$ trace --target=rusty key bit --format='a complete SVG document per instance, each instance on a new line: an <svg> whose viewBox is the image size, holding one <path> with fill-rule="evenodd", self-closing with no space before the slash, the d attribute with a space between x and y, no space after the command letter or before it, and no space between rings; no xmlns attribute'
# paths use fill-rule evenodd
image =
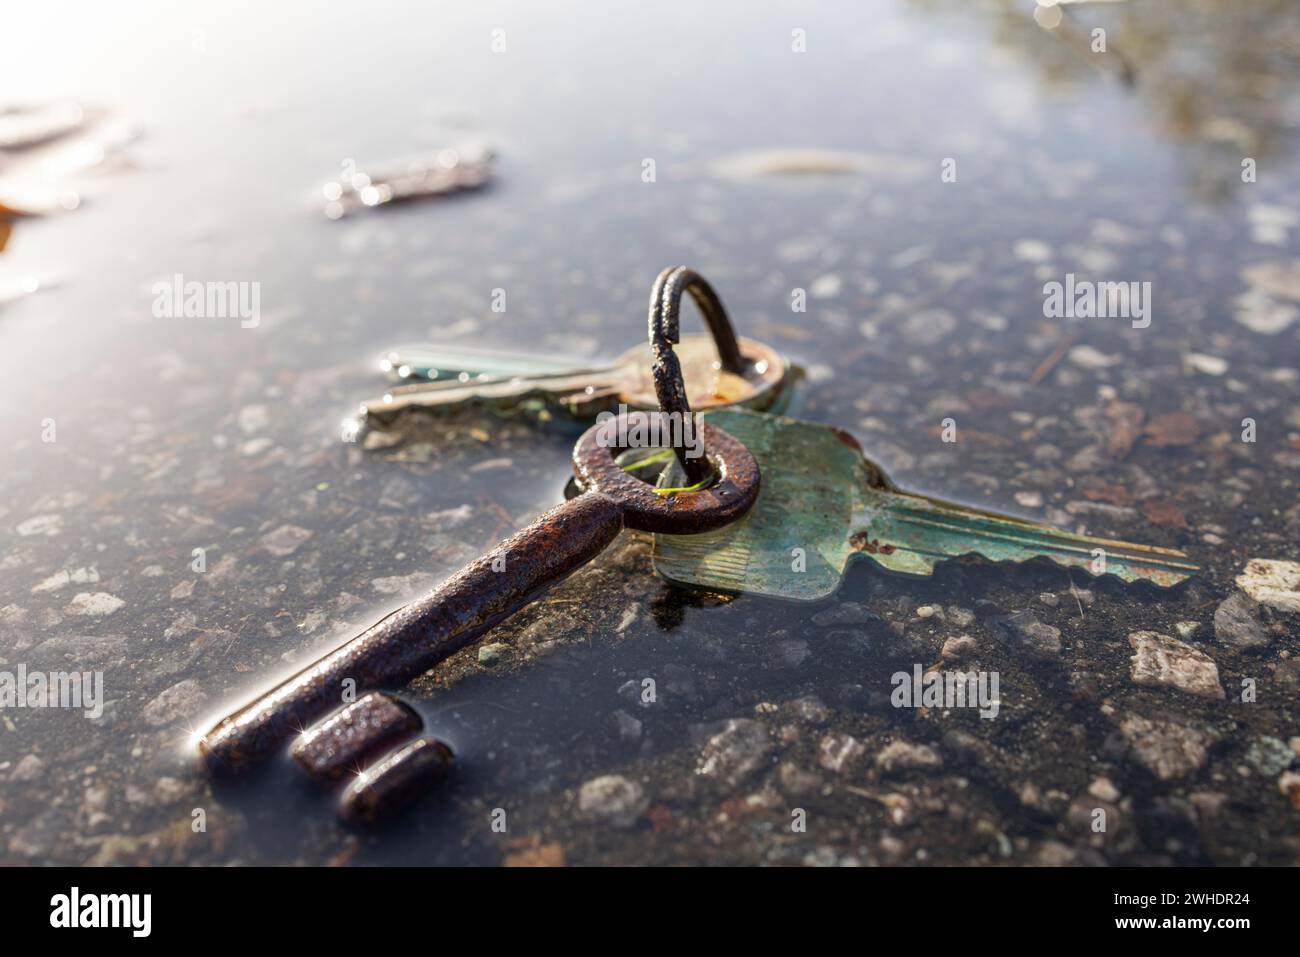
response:
<svg viewBox="0 0 1300 957"><path fill-rule="evenodd" d="M339 799L339 813L345 822L361 825L373 824L415 800L449 774L454 762L454 755L448 745L436 739L420 738L388 754L373 766L358 774L348 785Z"/></svg>
<svg viewBox="0 0 1300 957"><path fill-rule="evenodd" d="M760 479L757 464L744 445L717 427L704 425L701 432L705 454L716 478L711 485L698 491L660 495L648 484L624 472L613 459L622 449L611 444L611 435L647 434L649 413L631 413L621 418L613 433L608 422L592 427L578 440L573 454L575 476L584 493L556 507L420 598L403 607L221 721L199 740L202 764L213 776L236 776L250 772L295 734L341 705L346 679L353 679L357 692L399 687L469 643L598 555L624 528L671 534L690 534L718 528L739 518L756 500Z"/></svg>
<svg viewBox="0 0 1300 957"><path fill-rule="evenodd" d="M383 693L372 692L310 727L295 741L291 749L291 756L311 777L324 784L332 783L349 771L359 771L369 759L421 729L423 721L412 708Z"/></svg>

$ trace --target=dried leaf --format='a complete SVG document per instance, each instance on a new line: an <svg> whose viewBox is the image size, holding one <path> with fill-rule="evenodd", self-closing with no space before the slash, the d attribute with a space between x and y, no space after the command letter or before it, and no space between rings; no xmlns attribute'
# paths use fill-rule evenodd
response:
<svg viewBox="0 0 1300 957"><path fill-rule="evenodd" d="M505 867L565 867L566 861L563 846L558 843L549 843L532 848L528 848L505 856L503 862Z"/></svg>
<svg viewBox="0 0 1300 957"><path fill-rule="evenodd" d="M1270 262L1254 264L1241 270L1241 276L1248 285L1273 296L1296 300L1300 300L1300 259L1282 262Z"/></svg>
<svg viewBox="0 0 1300 957"><path fill-rule="evenodd" d="M1149 442L1157 447L1182 446L1192 444L1200 434L1200 426L1192 415L1183 411L1177 411L1154 418L1147 426L1145 432Z"/></svg>
<svg viewBox="0 0 1300 957"><path fill-rule="evenodd" d="M1126 488L1116 485L1096 485L1084 489L1083 493L1085 498L1091 501L1099 501L1121 507L1127 507L1133 503L1133 498Z"/></svg>
<svg viewBox="0 0 1300 957"><path fill-rule="evenodd" d="M0 150L11 151L25 150L57 140L83 127L86 120L86 110L75 102L59 101L51 103L28 106L0 106Z"/></svg>
<svg viewBox="0 0 1300 957"><path fill-rule="evenodd" d="M650 822L653 831L657 833L665 830L672 824L673 816L671 811L666 805L654 805L649 808L646 815Z"/></svg>
<svg viewBox="0 0 1300 957"><path fill-rule="evenodd" d="M816 333L806 328L789 323L785 323L768 320L763 320L756 324L756 334L761 336L765 339L784 339L799 342L809 342L816 340Z"/></svg>
<svg viewBox="0 0 1300 957"><path fill-rule="evenodd" d="M1171 526L1185 529L1189 527L1187 520L1178 506L1166 500L1151 499L1144 502L1141 507L1144 517L1150 522L1154 524Z"/></svg>
<svg viewBox="0 0 1300 957"><path fill-rule="evenodd" d="M976 389L966 394L965 399L972 408L979 411L994 411L1012 408L1015 404L1013 399L1002 392L992 389Z"/></svg>
<svg viewBox="0 0 1300 957"><path fill-rule="evenodd" d="M38 215L36 211L26 208L21 205L16 203L11 199L8 201L0 198L0 223L8 224L14 220L21 218L26 218Z"/></svg>
<svg viewBox="0 0 1300 957"><path fill-rule="evenodd" d="M1133 403L1116 400L1110 403L1106 410L1106 415L1111 423L1111 432L1108 442L1108 450L1113 457L1120 459L1126 457L1141 434L1142 425L1145 420L1145 412L1141 407Z"/></svg>

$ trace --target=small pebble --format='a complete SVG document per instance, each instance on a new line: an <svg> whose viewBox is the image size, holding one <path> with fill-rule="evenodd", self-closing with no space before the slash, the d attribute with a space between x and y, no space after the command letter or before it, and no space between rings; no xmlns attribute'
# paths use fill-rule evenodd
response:
<svg viewBox="0 0 1300 957"><path fill-rule="evenodd" d="M1219 357L1196 353L1189 353L1186 357L1187 365L1194 370L1213 376L1221 376L1228 370L1228 363Z"/></svg>
<svg viewBox="0 0 1300 957"><path fill-rule="evenodd" d="M1275 776L1290 767L1296 758L1295 753L1287 743L1278 738L1270 736L1260 736L1252 742L1246 753L1246 762L1255 770L1262 775L1269 777Z"/></svg>
<svg viewBox="0 0 1300 957"><path fill-rule="evenodd" d="M311 538L313 533L306 529L293 525L287 524L262 537L261 542L263 549L277 557L284 557L293 553L306 541Z"/></svg>
<svg viewBox="0 0 1300 957"><path fill-rule="evenodd" d="M9 777L11 782L18 783L35 781L41 778L45 769L45 764L36 754L28 754L18 761Z"/></svg>
<svg viewBox="0 0 1300 957"><path fill-rule="evenodd" d="M627 741L635 741L641 737L643 728L642 722L620 708L614 712L612 716L615 728L621 739Z"/></svg>
<svg viewBox="0 0 1300 957"><path fill-rule="evenodd" d="M730 719L717 726L710 726L707 731L700 729L700 734L708 734L701 750L696 772L700 776L717 780L729 787L735 787L752 777L769 764L774 748L766 726L755 719Z"/></svg>
<svg viewBox="0 0 1300 957"><path fill-rule="evenodd" d="M828 719L830 711L821 698L815 695L806 695L786 703L785 708L791 715L799 720L813 724L822 724Z"/></svg>
<svg viewBox="0 0 1300 957"><path fill-rule="evenodd" d="M945 618L947 622L957 628L969 628L975 621L975 615L973 611L956 605L948 606L945 611Z"/></svg>
<svg viewBox="0 0 1300 957"><path fill-rule="evenodd" d="M1223 699L1226 695L1220 683L1217 665L1209 656L1195 648L1169 636L1150 631L1138 631L1128 634L1128 641L1135 653L1130 659L1132 680L1137 684L1170 687L1204 698Z"/></svg>
<svg viewBox="0 0 1300 957"><path fill-rule="evenodd" d="M823 781L820 776L802 769L790 762L784 762L777 769L777 781L782 792L791 797L800 797L812 794L821 788Z"/></svg>
<svg viewBox="0 0 1300 957"><path fill-rule="evenodd" d="M1060 630L1037 620L1032 611L1024 610L1002 618L1000 624L1003 629L1021 649L1031 656L1043 660L1059 658L1062 647Z"/></svg>
<svg viewBox="0 0 1300 957"><path fill-rule="evenodd" d="M939 754L927 745L917 744L902 740L896 740L885 747L877 755L875 761L877 767L885 774L903 770L931 770L942 766L942 759Z"/></svg>
<svg viewBox="0 0 1300 957"><path fill-rule="evenodd" d="M1216 640L1242 651L1257 651L1267 647L1271 640L1259 617L1259 606L1244 592L1235 592L1217 607L1213 619Z"/></svg>
<svg viewBox="0 0 1300 957"><path fill-rule="evenodd" d="M865 746L851 735L840 733L825 735L818 744L818 763L824 768L835 773L841 773L855 765L865 752Z"/></svg>
<svg viewBox="0 0 1300 957"><path fill-rule="evenodd" d="M1094 779L1088 787L1088 793L1099 800L1112 804L1117 803L1122 795L1109 778L1102 776Z"/></svg>
<svg viewBox="0 0 1300 957"><path fill-rule="evenodd" d="M620 828L628 828L633 826L649 806L649 801L641 785L621 775L606 775L586 781L579 790L578 808L581 815L590 820Z"/></svg>
<svg viewBox="0 0 1300 957"><path fill-rule="evenodd" d="M948 638L943 645L941 652L942 659L946 661L959 661L974 653L977 646L975 639L968 635L961 635Z"/></svg>
<svg viewBox="0 0 1300 957"><path fill-rule="evenodd" d="M1200 769L1206 762L1213 737L1209 732L1180 722L1163 719L1149 719L1135 714L1121 720L1119 726L1123 738L1127 741L1133 757L1163 782L1185 777Z"/></svg>
<svg viewBox="0 0 1300 957"><path fill-rule="evenodd" d="M1259 559L1253 559L1248 562L1243 573L1236 578L1236 584L1250 597L1261 604L1284 613L1300 613L1300 562Z"/></svg>
<svg viewBox="0 0 1300 957"><path fill-rule="evenodd" d="M65 613L73 616L104 617L112 614L125 606L125 602L115 596L105 592L87 593L82 592L76 595L65 609Z"/></svg>

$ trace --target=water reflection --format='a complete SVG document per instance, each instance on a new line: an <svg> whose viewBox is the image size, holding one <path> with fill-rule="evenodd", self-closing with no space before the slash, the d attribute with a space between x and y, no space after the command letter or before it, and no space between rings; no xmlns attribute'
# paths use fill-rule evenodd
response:
<svg viewBox="0 0 1300 957"><path fill-rule="evenodd" d="M1098 81L1114 83L1143 106L1155 131L1177 143L1190 190L1203 199L1227 199L1243 182L1244 161L1252 160L1249 183L1260 165L1293 153L1300 114L1300 17L1292 0L1264 0L1245 4L1232 0L1119 0L1115 2L1079 2L1040 6L1032 13L1021 0L987 0L974 4L956 0L908 0L911 6L929 13L981 18L991 25L994 41L1032 67L1047 89L1078 92L1081 97Z"/></svg>

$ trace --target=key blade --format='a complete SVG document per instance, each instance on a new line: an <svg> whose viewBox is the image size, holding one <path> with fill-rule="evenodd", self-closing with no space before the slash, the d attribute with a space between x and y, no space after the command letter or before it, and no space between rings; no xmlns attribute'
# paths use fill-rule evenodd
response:
<svg viewBox="0 0 1300 957"><path fill-rule="evenodd" d="M1047 557L1065 566L1113 574L1127 581L1147 580L1162 586L1175 585L1199 569L1175 550L1078 535L1043 525L899 490L848 433L830 427L738 410L714 410L702 415L740 439L758 460L764 483L754 510L740 522L711 534L690 537L655 536L653 555L655 569L671 581L715 589L752 593L797 600L816 600L833 594L847 565L862 554L894 573L929 576L939 561L974 554L998 562Z"/></svg>
<svg viewBox="0 0 1300 957"><path fill-rule="evenodd" d="M612 364L599 361L579 363L559 357L529 355L469 347L418 343L393 347L379 359L379 368L391 381L405 383L437 382L466 384L477 381L503 380L549 376L593 374L612 371Z"/></svg>
<svg viewBox="0 0 1300 957"><path fill-rule="evenodd" d="M1145 580L1164 587L1175 585L1199 570L1181 551L1076 534L1020 519L900 491L873 488L865 495L848 544L853 551L865 554L887 569L906 574L930 575L938 561L974 554L994 562L1021 562L1044 556L1065 567L1077 567L1095 574L1113 574L1128 582Z"/></svg>
<svg viewBox="0 0 1300 957"><path fill-rule="evenodd" d="M361 405L359 414L347 423L349 438L357 441L371 431L394 427L405 413L422 410L435 414L466 402L508 413L528 405L542 408L578 420L592 420L600 411L616 411L622 404L633 410L659 408L650 372L653 357L647 345L637 345L613 361L589 360L584 366L558 358L521 356L492 350L412 344L391 349L380 360L381 370L402 384ZM751 364L742 377L718 369L716 347L707 334L684 335L675 350L681 360L683 376L692 408L699 409L734 404L763 409L780 409L789 398L798 369L767 345L743 338L739 342Z"/></svg>
<svg viewBox="0 0 1300 957"><path fill-rule="evenodd" d="M455 382L429 382L392 388L379 398L361 403L358 420L363 431L391 425L404 415L420 410L433 413L464 404L474 404L502 408L518 407L531 400L556 408L572 406L575 410L583 404L598 401L617 392L618 381L612 374L579 372L550 376L544 375L481 379L467 383Z"/></svg>

